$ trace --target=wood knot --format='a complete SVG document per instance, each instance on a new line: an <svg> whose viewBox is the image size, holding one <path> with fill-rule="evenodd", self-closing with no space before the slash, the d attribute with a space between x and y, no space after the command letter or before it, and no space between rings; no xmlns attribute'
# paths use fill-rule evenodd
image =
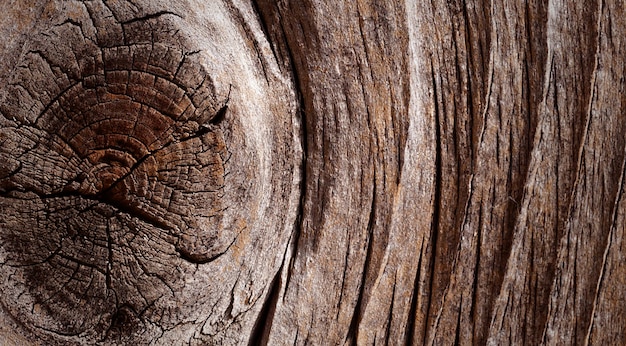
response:
<svg viewBox="0 0 626 346"><path fill-rule="evenodd" d="M223 252L232 239L224 236L222 218L225 207L222 200L229 154L220 123L224 120L231 89L218 89L218 84L201 64L199 51L188 51L173 37L151 42L123 40L71 41L84 43L68 52L60 51L53 42L37 41L19 64L30 68L18 78L19 84L8 91L8 100L0 109L3 115L9 114L15 123L0 130L6 163L0 163L0 211L15 222L2 224L3 269L23 277L20 290L28 300L14 314L32 318L58 334L80 334L102 323L101 316L111 315L111 329L131 332L129 311L147 311L155 299L172 294L184 284L179 267L184 262L205 263ZM76 35L76 27L67 26L64 40ZM29 304L36 304L40 313L35 315ZM48 81L40 85L33 75ZM25 97L18 90L28 90ZM41 106L29 107L31 101ZM88 296L89 304L83 305Z"/></svg>
<svg viewBox="0 0 626 346"><path fill-rule="evenodd" d="M300 195L301 150L298 101L289 77L261 33L254 34L258 19L249 3L227 4L220 1L201 2L202 11L193 11L198 2L112 1L48 1L45 18L23 35L24 45L10 77L0 87L0 232L0 305L42 344L91 344L220 343L246 334L246 314L257 314L270 282L277 274L292 237Z"/></svg>

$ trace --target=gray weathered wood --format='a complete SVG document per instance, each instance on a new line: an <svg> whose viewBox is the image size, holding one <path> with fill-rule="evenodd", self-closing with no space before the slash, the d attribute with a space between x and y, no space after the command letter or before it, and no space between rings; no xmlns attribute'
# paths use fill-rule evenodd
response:
<svg viewBox="0 0 626 346"><path fill-rule="evenodd" d="M330 344L619 344L626 343L624 277L626 118L624 114L624 5L617 1L527 1L515 0L413 1L237 0L203 1L93 0L9 1L0 4L0 149L0 340L9 345L100 344Z"/></svg>

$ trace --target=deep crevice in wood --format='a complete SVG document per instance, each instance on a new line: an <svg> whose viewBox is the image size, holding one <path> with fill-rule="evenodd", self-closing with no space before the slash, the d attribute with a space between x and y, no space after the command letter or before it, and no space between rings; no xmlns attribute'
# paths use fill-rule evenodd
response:
<svg viewBox="0 0 626 346"><path fill-rule="evenodd" d="M282 264L269 286L268 292L264 302L254 324L248 345L251 346L267 346L269 336L272 326L275 312L279 297L282 284L281 276L283 269Z"/></svg>
<svg viewBox="0 0 626 346"><path fill-rule="evenodd" d="M146 21L158 18L165 15L171 15L179 18L184 19L184 17L177 13L170 11L161 11L154 13L150 14L140 17L135 18L125 21L120 22L120 24L125 25L135 23L135 22Z"/></svg>
<svg viewBox="0 0 626 346"><path fill-rule="evenodd" d="M404 344L408 346L416 344L415 336L416 332L416 321L418 317L418 306L420 290L420 283L422 279L422 262L424 254L424 242L422 242L420 250L416 273L413 282L413 289L411 298L406 331L405 340ZM421 343L425 345L427 337L425 327L428 323L423 323L423 325L418 327L425 329L422 330L423 336ZM428 317L428 312L424 315Z"/></svg>

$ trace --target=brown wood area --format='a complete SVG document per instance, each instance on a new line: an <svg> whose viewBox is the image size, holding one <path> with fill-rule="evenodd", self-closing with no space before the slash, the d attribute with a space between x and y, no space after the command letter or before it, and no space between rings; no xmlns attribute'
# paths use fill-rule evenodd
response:
<svg viewBox="0 0 626 346"><path fill-rule="evenodd" d="M344 1L309 0L8 0L0 1L0 192L0 345L626 345L626 202L624 196L626 161L625 65L626 7L621 1L495 0L368 0Z"/></svg>

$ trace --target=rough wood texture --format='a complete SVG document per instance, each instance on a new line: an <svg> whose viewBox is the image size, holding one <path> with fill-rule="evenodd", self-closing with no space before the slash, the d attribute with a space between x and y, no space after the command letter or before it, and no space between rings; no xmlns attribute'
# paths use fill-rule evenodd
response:
<svg viewBox="0 0 626 346"><path fill-rule="evenodd" d="M153 2L139 6L130 2L47 2L39 16L46 19L21 36L11 35L20 51L15 63L6 67L2 79L0 172L1 254L3 305L6 312L44 343L171 344L185 339L200 344L247 341L293 232L298 201L301 157L295 95L280 72L249 4L192 3L175 6ZM26 10L13 8L16 22L31 15Z"/></svg>
<svg viewBox="0 0 626 346"><path fill-rule="evenodd" d="M620 39L626 34L626 10L620 1L523 1L519 0L403 1L230 0L226 1L69 0L24 2L15 0L0 3L0 124L0 341L8 345L125 344L270 344L418 344L623 344L626 340L624 241L625 231L626 119L624 115L624 49Z"/></svg>

